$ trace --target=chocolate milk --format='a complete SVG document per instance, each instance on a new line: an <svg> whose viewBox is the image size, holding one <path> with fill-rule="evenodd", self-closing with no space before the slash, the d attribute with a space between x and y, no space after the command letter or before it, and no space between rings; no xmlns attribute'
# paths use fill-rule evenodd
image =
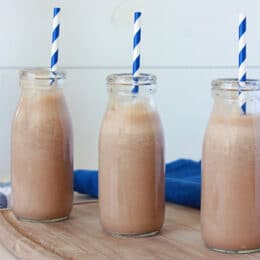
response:
<svg viewBox="0 0 260 260"><path fill-rule="evenodd" d="M147 101L141 101L137 99L137 101L123 103L117 102L110 104L109 108L105 115L100 133L99 150L99 193L100 215L101 224L105 230L111 233L125 235L136 235L155 234L161 229L164 219L165 202L164 195L164 147L163 132L159 116L156 110Z"/></svg>
<svg viewBox="0 0 260 260"><path fill-rule="evenodd" d="M22 219L45 221L51 221L60 220L68 217L72 208L73 190L73 146L71 121L64 97L60 89L55 86L48 89L35 89L29 88L23 90L13 123L12 132L12 152L11 157L12 179L12 208L16 216Z"/></svg>
<svg viewBox="0 0 260 260"><path fill-rule="evenodd" d="M239 107L237 110L229 111L223 111L220 113L213 113L207 129L204 141L203 154L202 196L201 218L202 222L202 237L208 247L218 249L233 251L253 250L260 247L260 115L240 115Z"/></svg>

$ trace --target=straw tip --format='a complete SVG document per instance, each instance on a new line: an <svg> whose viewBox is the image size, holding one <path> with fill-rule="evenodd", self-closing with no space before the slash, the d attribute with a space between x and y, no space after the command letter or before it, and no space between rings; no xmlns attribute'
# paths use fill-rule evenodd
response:
<svg viewBox="0 0 260 260"><path fill-rule="evenodd" d="M143 14L139 11L135 11L137 12L134 12L134 16L136 20L137 19Z"/></svg>
<svg viewBox="0 0 260 260"><path fill-rule="evenodd" d="M59 7L54 7L53 10L54 10L54 14L56 14L60 12L61 8Z"/></svg>
<svg viewBox="0 0 260 260"><path fill-rule="evenodd" d="M241 21L245 19L246 19L246 17L245 13L241 12L239 15L239 20Z"/></svg>

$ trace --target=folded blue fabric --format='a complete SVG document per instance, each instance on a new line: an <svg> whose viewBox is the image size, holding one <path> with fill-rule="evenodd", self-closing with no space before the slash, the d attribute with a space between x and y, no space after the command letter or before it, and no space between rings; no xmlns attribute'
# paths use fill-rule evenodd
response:
<svg viewBox="0 0 260 260"><path fill-rule="evenodd" d="M10 182L6 182L2 183L0 181L0 208L7 208L8 204L8 198L10 195Z"/></svg>
<svg viewBox="0 0 260 260"><path fill-rule="evenodd" d="M185 159L180 159L167 164L166 163L166 168L165 183L166 187L165 196L167 201L172 202L179 204L196 208L200 208L201 179L201 162L194 161ZM74 173L74 190L80 193L88 194L94 197L98 197L98 172L91 170L75 170Z"/></svg>
<svg viewBox="0 0 260 260"><path fill-rule="evenodd" d="M85 194L88 194L94 197L98 197L98 171L92 170L75 170L74 173L74 191Z"/></svg>
<svg viewBox="0 0 260 260"><path fill-rule="evenodd" d="M0 208L6 208L7 206L7 199L5 195L6 194L4 194L0 192Z"/></svg>
<svg viewBox="0 0 260 260"><path fill-rule="evenodd" d="M201 161L197 162L190 160L181 159L176 161L166 164L166 177L165 181L166 189L165 195L167 201L175 202L175 203L196 208L200 208L201 186Z"/></svg>

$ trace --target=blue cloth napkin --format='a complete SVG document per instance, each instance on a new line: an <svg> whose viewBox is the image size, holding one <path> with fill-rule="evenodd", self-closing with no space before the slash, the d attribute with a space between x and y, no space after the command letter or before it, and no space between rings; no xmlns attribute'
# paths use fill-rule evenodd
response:
<svg viewBox="0 0 260 260"><path fill-rule="evenodd" d="M8 183L0 183L0 208L7 208L8 204L8 198L10 195L10 182L6 182Z"/></svg>
<svg viewBox="0 0 260 260"><path fill-rule="evenodd" d="M167 201L172 202L179 204L196 208L200 208L201 177L201 161L197 162L190 160L185 159L182 159L166 164L166 168L165 183L166 187L165 196ZM81 193L88 194L94 197L98 197L98 172L94 170L74 170L74 191ZM0 183L0 208L7 208L10 194L10 183Z"/></svg>
<svg viewBox="0 0 260 260"><path fill-rule="evenodd" d="M0 208L6 208L7 206L7 200L6 195L0 192Z"/></svg>
<svg viewBox="0 0 260 260"><path fill-rule="evenodd" d="M200 208L201 179L201 163L199 160L198 162L190 160L184 159L180 159L167 164L166 163L166 168L165 183L166 187L165 196L167 201L172 202L179 204L196 208ZM91 170L75 170L74 173L74 190L80 193L88 194L94 197L98 197L98 172Z"/></svg>

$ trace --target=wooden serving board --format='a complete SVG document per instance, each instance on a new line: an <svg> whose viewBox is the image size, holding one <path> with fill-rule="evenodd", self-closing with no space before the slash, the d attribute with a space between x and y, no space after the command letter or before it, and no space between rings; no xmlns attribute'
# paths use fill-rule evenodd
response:
<svg viewBox="0 0 260 260"><path fill-rule="evenodd" d="M183 260L196 259L219 259L223 260L228 259L260 259L260 253L245 255L231 255L214 252L206 249L201 239L200 230L199 211L197 210L171 204L167 204L165 223L162 231L158 236L147 238L128 238L111 236L103 232L99 224L98 211L98 204L96 200L83 203L79 203L75 205L70 219L66 221L62 222L47 224L22 222L17 220L9 209L0 211L0 243L5 247L14 255L20 259L116 259L129 259L133 260L144 259L179 259Z"/></svg>

